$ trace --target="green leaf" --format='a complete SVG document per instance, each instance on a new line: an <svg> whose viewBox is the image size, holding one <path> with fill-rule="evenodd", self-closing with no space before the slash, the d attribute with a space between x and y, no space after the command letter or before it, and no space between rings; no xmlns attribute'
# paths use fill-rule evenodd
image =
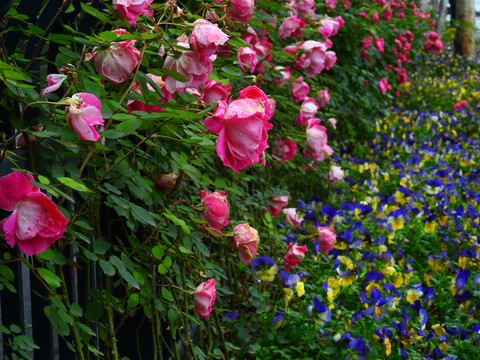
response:
<svg viewBox="0 0 480 360"><path fill-rule="evenodd" d="M167 211L162 214L169 219L176 225L181 227L185 234L190 234L190 227L188 227L183 219L180 219L173 214L166 210Z"/></svg>
<svg viewBox="0 0 480 360"><path fill-rule="evenodd" d="M59 177L58 179L62 184L66 185L66 186L78 191L85 191L92 192L86 186L70 178L66 177Z"/></svg>
<svg viewBox="0 0 480 360"><path fill-rule="evenodd" d="M93 321L99 318L102 314L104 310L103 305L99 302L92 301L87 304L86 309L86 316L87 320L92 321Z"/></svg>
<svg viewBox="0 0 480 360"><path fill-rule="evenodd" d="M118 37L118 35L110 31L104 31L98 34L98 36L104 40L108 42L110 42L116 40Z"/></svg>
<svg viewBox="0 0 480 360"><path fill-rule="evenodd" d="M162 287L162 297L166 299L168 301L173 301L174 299L172 294L166 287Z"/></svg>
<svg viewBox="0 0 480 360"><path fill-rule="evenodd" d="M14 274L13 272L8 266L4 265L0 265L0 275L2 275L5 279L9 281L13 281L14 279Z"/></svg>
<svg viewBox="0 0 480 360"><path fill-rule="evenodd" d="M113 129L110 129L103 132L102 135L107 138L111 139L115 139L123 137L131 134L137 130L140 126L142 123L142 121L136 118L128 118L130 119L124 121L118 125Z"/></svg>
<svg viewBox="0 0 480 360"><path fill-rule="evenodd" d="M105 274L109 276L113 276L115 274L115 270L111 263L108 262L108 261L101 259L99 261L100 266Z"/></svg>
<svg viewBox="0 0 480 360"><path fill-rule="evenodd" d="M96 254L101 255L105 254L110 248L111 247L110 243L107 242L101 239L96 239L94 242L93 247L94 245L93 249Z"/></svg>
<svg viewBox="0 0 480 360"><path fill-rule="evenodd" d="M147 224L154 226L156 226L156 222L152 215L152 213L145 209L137 205L132 203L133 204L130 204L133 216L142 223Z"/></svg>
<svg viewBox="0 0 480 360"><path fill-rule="evenodd" d="M180 82L186 83L188 80L185 76L173 70L168 69L166 68L162 68L161 71L163 74L171 76L171 77Z"/></svg>
<svg viewBox="0 0 480 360"><path fill-rule="evenodd" d="M44 268L39 268L37 270L39 274L46 282L50 287L54 289L60 287L61 281L60 277L55 274L49 270Z"/></svg>
<svg viewBox="0 0 480 360"><path fill-rule="evenodd" d="M167 270L163 264L159 264L158 267L158 272L163 275L167 273Z"/></svg>
<svg viewBox="0 0 480 360"><path fill-rule="evenodd" d="M127 301L127 303L128 307L133 308L138 305L139 301L139 295L138 293L134 293L130 295Z"/></svg>
<svg viewBox="0 0 480 360"><path fill-rule="evenodd" d="M155 245L152 249L152 253L156 259L160 260L163 257L164 251L163 247L160 245Z"/></svg>

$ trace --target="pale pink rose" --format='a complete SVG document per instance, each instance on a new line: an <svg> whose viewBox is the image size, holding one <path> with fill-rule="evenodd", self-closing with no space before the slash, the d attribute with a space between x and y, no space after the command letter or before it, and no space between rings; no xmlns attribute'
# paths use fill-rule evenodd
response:
<svg viewBox="0 0 480 360"><path fill-rule="evenodd" d="M88 60L92 58L94 59L94 64L97 71L100 75L110 80L111 82L116 84L124 82L138 65L141 59L141 52L134 47L136 40L126 40L121 42L114 42L111 46L104 50L96 50L93 54L89 54L86 58ZM123 29L112 30L116 35L129 34L129 32Z"/></svg>
<svg viewBox="0 0 480 360"><path fill-rule="evenodd" d="M207 224L202 225L202 229L206 226L217 231L220 235L223 227L228 225L230 223L228 219L230 206L227 200L227 194L223 191L209 193L202 190L198 190L201 198L201 203L203 207L203 213L198 217L202 220L207 222Z"/></svg>
<svg viewBox="0 0 480 360"><path fill-rule="evenodd" d="M283 140L279 137L277 136L273 144L273 149L272 154L281 160L281 162L285 162L289 160L295 156L297 150L297 146L296 143L289 139Z"/></svg>
<svg viewBox="0 0 480 360"><path fill-rule="evenodd" d="M260 73L264 71L265 67L261 61L270 62L272 57L271 49L273 45L269 42L267 37L262 37L260 38L256 36L247 36L244 40L252 45L255 52L259 61L257 68L257 73Z"/></svg>
<svg viewBox="0 0 480 360"><path fill-rule="evenodd" d="M257 64L258 64L258 61L255 50L251 47L242 47L238 49L237 56L237 60L242 64L239 64L244 73L245 72L249 71L245 65L247 65L250 69L250 73L253 73Z"/></svg>
<svg viewBox="0 0 480 360"><path fill-rule="evenodd" d="M317 227L317 236L313 238L313 241L317 243L319 248L320 252L326 255L330 252L329 251L333 249L335 241L336 241L336 235L333 229L328 227Z"/></svg>
<svg viewBox="0 0 480 360"><path fill-rule="evenodd" d="M378 85L381 92L386 92L391 90L393 88L388 84L388 80L386 78L382 78L379 82L379 84Z"/></svg>
<svg viewBox="0 0 480 360"><path fill-rule="evenodd" d="M314 8L315 4L314 0L302 0L298 2L297 7L298 14L301 16L304 16L308 14Z"/></svg>
<svg viewBox="0 0 480 360"><path fill-rule="evenodd" d="M309 120L313 119L316 115L316 114L320 107L318 103L312 98L306 97L303 101L302 105L301 106L300 111L296 118L296 123L300 125L305 126L307 125Z"/></svg>
<svg viewBox="0 0 480 360"><path fill-rule="evenodd" d="M206 58L211 56L215 54L217 50L219 45L222 45L228 40L229 36L224 33L217 25L203 19L198 19L193 23L194 27L192 33L190 37L191 44L193 45L193 49L201 55Z"/></svg>
<svg viewBox="0 0 480 360"><path fill-rule="evenodd" d="M218 82L214 80L208 80L203 88L201 93L200 100L209 103L216 103L220 101L226 101L228 97L228 93L224 86Z"/></svg>
<svg viewBox="0 0 480 360"><path fill-rule="evenodd" d="M306 245L301 246L295 245L292 244L294 243L289 243L284 257L285 263L285 267L286 271L290 271L291 267L296 266L301 263L301 261L305 258L305 254L308 250L306 246Z"/></svg>
<svg viewBox="0 0 480 360"><path fill-rule="evenodd" d="M316 118L317 119L310 120L306 132L307 138L306 142L308 149L304 149L304 154L306 158L309 154L314 160L322 160L326 159L325 153L330 156L333 154L333 150L327 143L328 139L327 134L327 130L325 127L318 125L320 123L320 119Z"/></svg>
<svg viewBox="0 0 480 360"><path fill-rule="evenodd" d="M305 22L297 17L296 15L291 15L291 16L284 18L284 19L279 29L279 38L284 38L292 36L295 37L299 37L303 34L303 30L301 29L305 28Z"/></svg>
<svg viewBox="0 0 480 360"><path fill-rule="evenodd" d="M62 74L51 74L47 75L47 83L48 87L41 91L41 95L44 96L49 93L53 92L60 88L63 82L67 77L66 75Z"/></svg>
<svg viewBox="0 0 480 360"><path fill-rule="evenodd" d="M227 8L227 14L228 18L235 22L242 24L246 24L250 19L253 13L255 2L254 0L230 0L230 4Z"/></svg>
<svg viewBox="0 0 480 360"><path fill-rule="evenodd" d="M234 239L235 245L237 249L240 260L243 264L249 266L253 258L257 255L257 251L260 240L257 230L251 227L247 224L241 224L234 227L233 232Z"/></svg>
<svg viewBox="0 0 480 360"><path fill-rule="evenodd" d="M327 51L326 54L325 60L325 64L324 65L326 70L330 70L333 66L335 63L337 59L335 52L331 51Z"/></svg>
<svg viewBox="0 0 480 360"><path fill-rule="evenodd" d="M231 167L235 173L253 163L259 162L261 153L268 147L267 140L267 133L273 126L269 121L273 115L275 107L275 101L268 98L262 90L255 86L251 86L240 91L238 100L220 101L213 115L204 120L207 130L219 134L217 141L216 148L217 153L225 166Z"/></svg>
<svg viewBox="0 0 480 360"><path fill-rule="evenodd" d="M336 7L337 0L325 0L326 5L331 9L335 9Z"/></svg>
<svg viewBox="0 0 480 360"><path fill-rule="evenodd" d="M298 227L300 228L303 221L303 215L301 215L297 212L296 208L287 208L282 210L282 211L286 216L286 220L287 224L293 227Z"/></svg>
<svg viewBox="0 0 480 360"><path fill-rule="evenodd" d="M136 18L141 15L149 12L149 7L153 0L113 0L112 3L114 9L120 11L122 15L126 18L130 25L136 25Z"/></svg>
<svg viewBox="0 0 480 360"><path fill-rule="evenodd" d="M274 80L277 84L282 85L286 85L289 81L291 78L290 67L275 66L275 70L279 72L282 77L281 79L274 78Z"/></svg>
<svg viewBox="0 0 480 360"><path fill-rule="evenodd" d="M310 89L310 87L305 81L304 83L303 77L298 77L292 84L292 94L295 101L298 102L302 100L307 97Z"/></svg>
<svg viewBox="0 0 480 360"><path fill-rule="evenodd" d="M68 223L68 219L59 211L54 202L39 190L39 188L31 184L29 180L34 180L33 175L26 175L16 171L0 178L0 208L9 211L13 211L7 218L0 221L0 233L4 235L8 243L12 248L16 245L25 255L34 255L43 252L56 241L62 237Z"/></svg>
<svg viewBox="0 0 480 360"><path fill-rule="evenodd" d="M307 77L312 77L318 74L322 71L325 66L326 50L327 48L325 43L309 40L302 43L301 46L302 54L298 60L297 68L303 69L306 73Z"/></svg>
<svg viewBox="0 0 480 360"><path fill-rule="evenodd" d="M330 17L325 15L325 17L324 18L320 20L320 25L321 24L318 30L319 35L325 39L335 36L338 32L340 25L337 21Z"/></svg>
<svg viewBox="0 0 480 360"><path fill-rule="evenodd" d="M71 105L67 108L68 112L66 118L67 123L72 130L76 132L79 137L83 140L94 141L98 140L99 135L94 125L100 125L101 129L103 126L104 120L101 113L102 104L97 97L88 93L77 93L72 96L71 101Z"/></svg>
<svg viewBox="0 0 480 360"><path fill-rule="evenodd" d="M150 104L148 105L138 100L128 100L127 105L127 109L130 113L134 111L157 112L164 111L165 107ZM159 99L157 103L167 102L171 100L173 96L166 90L164 81L161 77L151 74L146 74L161 90L163 94L163 98ZM136 82L130 91L134 93L142 94L142 90L139 84ZM155 92L154 88L147 82L147 87L149 91Z"/></svg>
<svg viewBox="0 0 480 360"><path fill-rule="evenodd" d="M319 108L322 108L326 106L330 100L331 97L329 93L328 89L324 89L320 91L319 91L316 99L318 104Z"/></svg>
<svg viewBox="0 0 480 360"><path fill-rule="evenodd" d="M199 316L206 319L210 316L216 297L215 279L211 277L211 279L207 281L200 284L195 290L194 305Z"/></svg>
<svg viewBox="0 0 480 360"><path fill-rule="evenodd" d="M336 129L337 121L335 118L329 118L327 121L329 122L333 129Z"/></svg>
<svg viewBox="0 0 480 360"><path fill-rule="evenodd" d="M328 174L327 175L328 180L333 184L343 180L344 176L344 172L341 167L334 165L332 165Z"/></svg>
<svg viewBox="0 0 480 360"><path fill-rule="evenodd" d="M384 40L385 39L381 38L374 37L375 45L376 49L380 52L384 52Z"/></svg>
<svg viewBox="0 0 480 360"><path fill-rule="evenodd" d="M272 215L272 216L276 217L288 203L289 197L289 195L285 195L283 196L273 197L269 197L266 199L273 203L271 203L267 205Z"/></svg>

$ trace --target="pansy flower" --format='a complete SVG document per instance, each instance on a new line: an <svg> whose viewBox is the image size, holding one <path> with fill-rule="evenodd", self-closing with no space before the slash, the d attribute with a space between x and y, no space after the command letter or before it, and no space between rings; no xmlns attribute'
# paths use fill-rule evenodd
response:
<svg viewBox="0 0 480 360"><path fill-rule="evenodd" d="M255 258L251 261L251 265L254 270L256 274L261 280L270 282L273 281L275 276L278 271L278 267L273 258L266 256L260 256L262 257Z"/></svg>
<svg viewBox="0 0 480 360"><path fill-rule="evenodd" d="M307 307L307 312L310 317L314 320L317 325L324 326L331 318L331 311L328 306L323 305L317 297L315 297L313 301L314 304Z"/></svg>

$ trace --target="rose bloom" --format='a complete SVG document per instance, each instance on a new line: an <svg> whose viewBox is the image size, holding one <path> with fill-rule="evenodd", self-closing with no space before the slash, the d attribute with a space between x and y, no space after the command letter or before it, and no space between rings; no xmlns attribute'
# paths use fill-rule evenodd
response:
<svg viewBox="0 0 480 360"><path fill-rule="evenodd" d="M194 304L198 315L203 318L207 319L210 316L216 297L215 279L211 278L211 279L207 281L202 283L197 287L195 291Z"/></svg>
<svg viewBox="0 0 480 360"><path fill-rule="evenodd" d="M386 92L391 90L393 88L388 84L388 80L386 78L382 78L379 82L379 84L378 85L381 92Z"/></svg>
<svg viewBox="0 0 480 360"><path fill-rule="evenodd" d="M153 0L113 0L112 3L114 9L120 11L122 15L126 18L130 25L136 25L136 18L141 15L149 12L149 7Z"/></svg>
<svg viewBox="0 0 480 360"><path fill-rule="evenodd" d="M175 186L177 181L178 175L179 174L174 171L173 171L168 174L162 174L157 177L154 181L156 188L163 192L168 193L169 193L173 190Z"/></svg>
<svg viewBox="0 0 480 360"><path fill-rule="evenodd" d="M315 10L312 8L316 5L315 4L314 0L302 0L298 2L297 7L298 14L301 16L304 16L311 12L311 10Z"/></svg>
<svg viewBox="0 0 480 360"><path fill-rule="evenodd" d="M384 40L385 39L381 38L374 37L375 45L376 49L380 52L384 52Z"/></svg>
<svg viewBox="0 0 480 360"><path fill-rule="evenodd" d="M334 165L332 165L328 174L327 175L328 180L333 184L338 183L336 182L342 181L344 177L344 173L341 167Z"/></svg>
<svg viewBox="0 0 480 360"><path fill-rule="evenodd" d="M324 160L326 157L324 153L327 153L330 157L333 153L333 149L327 145L328 136L327 138L327 130L325 127L318 125L320 123L320 119L317 118L310 121L306 131L307 138L306 143L309 149L304 149L304 154L306 158L309 154L314 160Z"/></svg>
<svg viewBox="0 0 480 360"><path fill-rule="evenodd" d="M292 36L295 37L299 37L303 34L303 30L301 29L305 28L305 22L297 17L296 15L291 15L291 16L284 18L284 19L279 29L279 38L284 38Z"/></svg>
<svg viewBox="0 0 480 360"><path fill-rule="evenodd" d="M293 227L298 227L300 228L303 221L303 216L300 216L296 209L297 208L287 208L282 210L282 211L286 216L286 220L287 224Z"/></svg>
<svg viewBox="0 0 480 360"><path fill-rule="evenodd" d="M292 94L295 101L298 102L302 100L306 97L307 97L310 89L310 87L307 83L303 81L303 77L301 76L295 80L296 81L292 83Z"/></svg>
<svg viewBox="0 0 480 360"><path fill-rule="evenodd" d="M318 32L321 37L325 39L335 36L338 32L340 25L337 21L330 17L325 15L325 17L324 18L320 20L320 26Z"/></svg>
<svg viewBox="0 0 480 360"><path fill-rule="evenodd" d="M220 101L226 101L228 97L228 93L226 88L218 82L214 80L208 80L203 88L201 93L200 100L209 103L216 103Z"/></svg>
<svg viewBox="0 0 480 360"><path fill-rule="evenodd" d="M295 156L297 150L297 146L295 142L289 139L283 140L279 137L277 136L273 144L273 149L272 154L281 160L281 162L285 162L289 160Z"/></svg>
<svg viewBox="0 0 480 360"><path fill-rule="evenodd" d="M336 129L337 121L335 118L329 118L327 121L329 122L333 129Z"/></svg>
<svg viewBox="0 0 480 360"><path fill-rule="evenodd" d="M48 87L41 91L41 95L44 96L49 93L53 92L60 88L63 82L67 77L66 75L62 74L51 74L47 75L47 83Z"/></svg>
<svg viewBox="0 0 480 360"><path fill-rule="evenodd" d="M230 0L230 4L227 8L227 15L229 19L237 23L246 24L250 19L253 14L253 11L255 4L254 0Z"/></svg>
<svg viewBox="0 0 480 360"><path fill-rule="evenodd" d="M66 118L67 123L72 130L76 132L79 137L83 140L94 141L98 140L99 135L94 125L99 125L103 128L104 120L101 113L101 109L102 105L97 97L88 93L77 93L72 96L71 101L71 105L67 108L68 112Z"/></svg>
<svg viewBox="0 0 480 360"><path fill-rule="evenodd" d="M251 227L247 224L241 224L236 226L233 230L234 240L238 253L240 260L243 264L249 266L253 258L257 255L257 251L260 240L257 230Z"/></svg>
<svg viewBox="0 0 480 360"><path fill-rule="evenodd" d="M324 67L326 70L330 70L333 66L335 63L337 59L335 52L331 51L327 51L326 54L325 60Z"/></svg>
<svg viewBox="0 0 480 360"><path fill-rule="evenodd" d="M213 115L204 121L206 127L209 131L219 134L216 145L216 151L225 166L231 167L235 173L253 163L259 162L260 156L264 150L268 148L267 139L267 131L272 129L273 125L269 121L273 115L275 107L275 101L268 98L262 90L255 86L251 86L240 91L238 100L220 101Z"/></svg>
<svg viewBox="0 0 480 360"><path fill-rule="evenodd" d="M271 203L267 205L271 213L274 217L276 217L288 203L289 197L289 195L283 195L285 196L272 197L268 197L267 200Z"/></svg>
<svg viewBox="0 0 480 360"><path fill-rule="evenodd" d="M282 77L281 79L274 78L273 80L278 84L281 85L286 85L291 78L290 67L275 66L275 70L279 72Z"/></svg>
<svg viewBox="0 0 480 360"><path fill-rule="evenodd" d="M305 258L305 254L308 250L306 246L306 245L301 246L295 245L292 244L294 243L289 243L284 257L285 263L285 267L286 271L290 271L291 267L296 266L301 263L301 261Z"/></svg>
<svg viewBox="0 0 480 360"><path fill-rule="evenodd" d="M253 73L255 70L255 68L258 63L257 55L253 47L242 47L238 49L237 56L237 60L242 64L239 64L241 68L244 73L248 71L246 65L250 68L250 73Z"/></svg>
<svg viewBox="0 0 480 360"><path fill-rule="evenodd" d="M150 104L148 105L138 100L128 100L127 105L127 109L129 112L136 111L155 112L159 112L165 109L165 107ZM171 100L173 96L167 91L165 87L165 83L162 78L162 77L151 74L146 74L161 90L164 98L160 98L157 103L160 103ZM142 94L142 90L139 84L136 81L132 88L131 92L135 93ZM154 88L147 82L147 89L153 92L155 92Z"/></svg>
<svg viewBox="0 0 480 360"><path fill-rule="evenodd" d="M215 230L220 234L223 227L230 223L228 219L230 206L227 200L226 193L223 191L208 193L202 190L198 190L201 198L201 203L204 209L202 214L198 217L203 221L207 221L207 225L202 225L203 229L206 226Z"/></svg>
<svg viewBox="0 0 480 360"><path fill-rule="evenodd" d="M317 243L320 252L326 255L330 252L329 251L333 249L335 241L336 241L336 235L333 229L328 227L317 227L317 236L312 240Z"/></svg>
<svg viewBox="0 0 480 360"><path fill-rule="evenodd" d="M319 108L322 108L326 106L330 100L331 97L329 93L328 89L324 89L320 91L319 90L317 97L317 101Z"/></svg>
<svg viewBox="0 0 480 360"><path fill-rule="evenodd" d="M12 248L16 245L25 255L34 255L43 252L56 241L62 237L68 223L68 219L60 212L53 201L41 192L39 188L31 184L29 180L34 180L33 175L26 175L16 171L0 178L0 208L9 211L13 211L7 218L0 221L0 233L4 235L8 243Z"/></svg>
<svg viewBox="0 0 480 360"><path fill-rule="evenodd" d="M326 5L331 9L335 9L336 7L337 0L325 0Z"/></svg>
<svg viewBox="0 0 480 360"><path fill-rule="evenodd" d="M296 118L296 123L300 125L305 126L307 125L309 120L313 119L316 115L316 114L320 107L318 103L312 98L306 97L303 101L302 105L301 106L300 111Z"/></svg>
<svg viewBox="0 0 480 360"><path fill-rule="evenodd" d="M209 57L215 54L217 50L219 45L222 45L228 40L229 36L224 33L217 25L203 19L198 19L193 23L194 27L191 35L190 40L193 45L193 49L203 57Z"/></svg>
<svg viewBox="0 0 480 360"><path fill-rule="evenodd" d="M94 58L94 65L98 73L112 82L116 84L124 82L138 65L141 59L141 52L134 47L136 40L125 40L125 41L113 43L110 47L103 51L98 50L86 57L87 60ZM112 30L116 35L129 34L129 32L123 29Z"/></svg>
<svg viewBox="0 0 480 360"><path fill-rule="evenodd" d="M312 77L318 74L323 70L325 66L326 50L327 48L325 43L309 40L304 42L303 42L301 46L302 54L298 60L297 67L298 71L302 69L306 72L307 77Z"/></svg>
<svg viewBox="0 0 480 360"><path fill-rule="evenodd" d="M468 101L467 100L463 100L461 101L456 103L453 107L454 110L460 110L462 109L468 105Z"/></svg>

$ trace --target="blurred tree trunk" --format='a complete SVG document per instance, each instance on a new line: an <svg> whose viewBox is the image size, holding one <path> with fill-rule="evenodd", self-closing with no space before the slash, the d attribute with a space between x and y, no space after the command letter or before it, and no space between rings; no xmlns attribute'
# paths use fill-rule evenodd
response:
<svg viewBox="0 0 480 360"><path fill-rule="evenodd" d="M455 52L465 57L473 58L475 55L475 15L474 0L457 0L456 9L456 14L457 18L460 22L457 28L456 35L454 42Z"/></svg>
<svg viewBox="0 0 480 360"><path fill-rule="evenodd" d="M437 18L436 31L440 38L442 37L445 27L445 21L447 10L447 1L449 0L441 0L440 2L438 15Z"/></svg>

